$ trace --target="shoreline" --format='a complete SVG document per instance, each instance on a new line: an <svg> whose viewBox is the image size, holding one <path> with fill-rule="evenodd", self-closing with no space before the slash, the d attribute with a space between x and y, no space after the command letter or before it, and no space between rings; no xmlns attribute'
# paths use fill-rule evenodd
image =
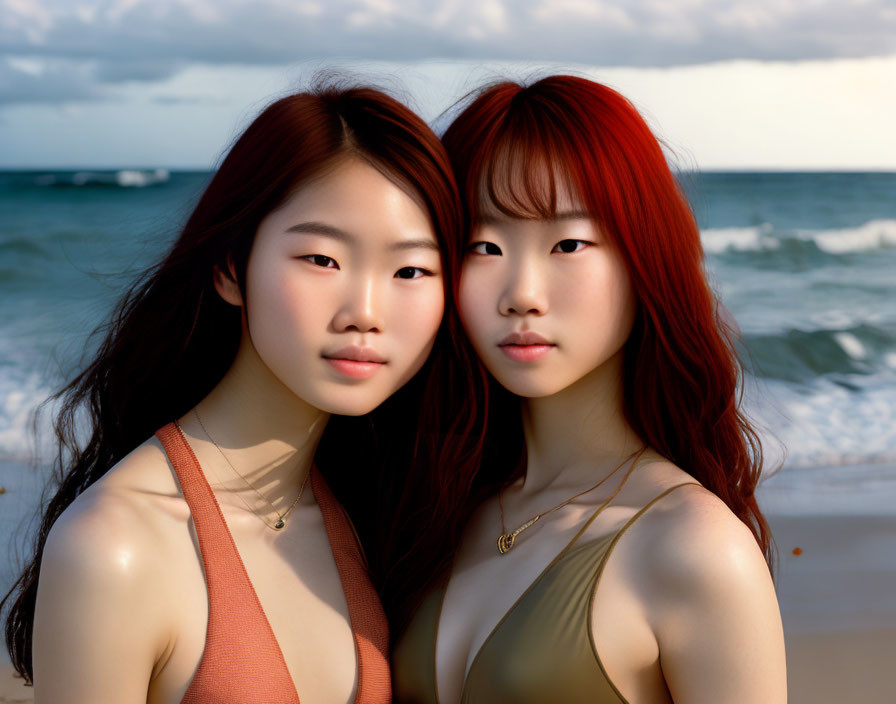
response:
<svg viewBox="0 0 896 704"><path fill-rule="evenodd" d="M896 590L896 463L825 468L787 469L763 482L756 494L768 522L777 548L775 582L785 630L789 703L794 704L833 704L853 700L868 704L890 704L896 693ZM8 492L0 495L0 528L8 541L7 528L25 519L35 506L15 495L33 486L33 477L15 483L10 477L25 465L0 461L0 483ZM4 647L0 659L0 704L28 704L33 702L33 690L15 676ZM10 567L8 558L0 573L5 589ZM15 512L4 511L6 505L15 507Z"/></svg>

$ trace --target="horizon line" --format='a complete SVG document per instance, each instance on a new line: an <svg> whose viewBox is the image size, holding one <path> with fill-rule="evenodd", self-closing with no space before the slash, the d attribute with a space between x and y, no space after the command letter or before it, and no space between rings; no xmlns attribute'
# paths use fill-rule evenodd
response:
<svg viewBox="0 0 896 704"><path fill-rule="evenodd" d="M691 168L672 168L673 173L808 173L896 173L896 165L889 167L833 166L829 167L799 166L714 166ZM152 171L160 169L173 173L210 173L216 171L217 167L200 166L132 165L94 165L90 166L54 165L13 165L9 166L0 164L0 173L18 172L18 173L54 171L61 172L69 172L106 171L110 172L127 171Z"/></svg>

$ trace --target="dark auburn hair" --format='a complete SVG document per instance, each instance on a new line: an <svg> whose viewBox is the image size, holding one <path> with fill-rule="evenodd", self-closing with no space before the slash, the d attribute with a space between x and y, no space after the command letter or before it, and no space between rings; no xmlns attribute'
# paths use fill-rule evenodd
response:
<svg viewBox="0 0 896 704"><path fill-rule="evenodd" d="M56 420L58 489L43 513L31 561L0 604L0 608L15 594L6 623L6 642L15 668L30 684L33 680L32 637L41 556L50 530L62 512L91 484L162 426L190 410L220 381L235 357L241 336L240 309L224 302L213 288L213 268L233 269L244 294L246 265L259 222L302 184L342 158L362 158L412 191L430 215L441 252L447 283L456 275L460 260L460 202L443 145L422 119L387 94L369 87L342 86L331 78L309 91L282 98L265 108L232 145L169 252L128 289L105 327L95 359L79 375L53 397L63 399ZM453 307L452 286L446 284L446 312L430 359L407 385L373 413L357 418L333 416L328 425L315 458L338 498L348 507L368 550L372 574L379 587L390 551L391 526L375 519L378 500L385 509L401 501L403 476L420 476L409 468L431 464L443 449L439 441L441 423L455 436L464 434L464 421L457 428L451 420L469 415L453 410L452 399L462 406L471 395L462 393L465 350L454 343L463 336ZM425 394L446 399L442 407L421 404ZM412 439L418 423L435 430ZM77 426L86 419L86 435ZM396 482L383 474L393 470ZM448 384L451 392L436 391Z"/></svg>
<svg viewBox="0 0 896 704"><path fill-rule="evenodd" d="M633 105L615 90L583 78L556 74L526 86L506 81L479 90L442 136L462 195L465 234L478 222L484 198L510 217L545 218L556 213L558 184L568 185L620 253L628 271L638 303L633 329L623 348L623 399L625 419L644 441L713 491L751 531L770 565L773 560L769 529L753 496L762 468L762 452L758 436L740 409L742 368L734 346L735 335L706 281L698 228L690 207L667 163L659 143ZM414 566L414 554L434 553L444 556L436 572L410 572L406 605L395 618L402 625L428 588L450 564L465 522L480 501L524 470L526 453L518 399L485 373L480 362L472 379L484 387L479 413L486 423L481 465L435 464L430 481L443 498L432 524L445 527L417 543L407 563Z"/></svg>

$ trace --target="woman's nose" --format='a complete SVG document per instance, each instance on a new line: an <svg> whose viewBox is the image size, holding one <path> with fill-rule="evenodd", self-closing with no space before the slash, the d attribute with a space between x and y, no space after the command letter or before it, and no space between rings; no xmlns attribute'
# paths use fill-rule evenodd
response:
<svg viewBox="0 0 896 704"><path fill-rule="evenodd" d="M511 274L499 302L499 312L503 315L525 315L529 314L542 315L546 312L548 307L546 287L543 277L538 268L530 263L521 262Z"/></svg>
<svg viewBox="0 0 896 704"><path fill-rule="evenodd" d="M354 280L345 293L344 298L334 318L333 324L337 331L377 332L382 331L383 325L381 305L375 282L372 277L365 277Z"/></svg>

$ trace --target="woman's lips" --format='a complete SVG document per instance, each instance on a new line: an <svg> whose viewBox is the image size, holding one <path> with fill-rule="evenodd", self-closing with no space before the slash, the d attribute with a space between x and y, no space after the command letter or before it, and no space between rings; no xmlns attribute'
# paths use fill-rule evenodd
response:
<svg viewBox="0 0 896 704"><path fill-rule="evenodd" d="M321 356L335 369L345 376L355 379L365 379L371 377L386 364L386 360L370 348L354 346L348 346L332 352L325 353Z"/></svg>
<svg viewBox="0 0 896 704"><path fill-rule="evenodd" d="M514 361L523 362L531 362L539 360L549 353L556 345L552 343L537 333L530 331L525 332L513 332L506 336L498 345L504 354Z"/></svg>
<svg viewBox="0 0 896 704"><path fill-rule="evenodd" d="M514 361L523 362L530 362L539 360L554 348L554 345L532 344L534 345L501 345L500 348L504 354Z"/></svg>
<svg viewBox="0 0 896 704"><path fill-rule="evenodd" d="M325 358L330 365L342 374L351 378L360 379L365 379L374 375L386 363L356 361L356 360L343 359Z"/></svg>

